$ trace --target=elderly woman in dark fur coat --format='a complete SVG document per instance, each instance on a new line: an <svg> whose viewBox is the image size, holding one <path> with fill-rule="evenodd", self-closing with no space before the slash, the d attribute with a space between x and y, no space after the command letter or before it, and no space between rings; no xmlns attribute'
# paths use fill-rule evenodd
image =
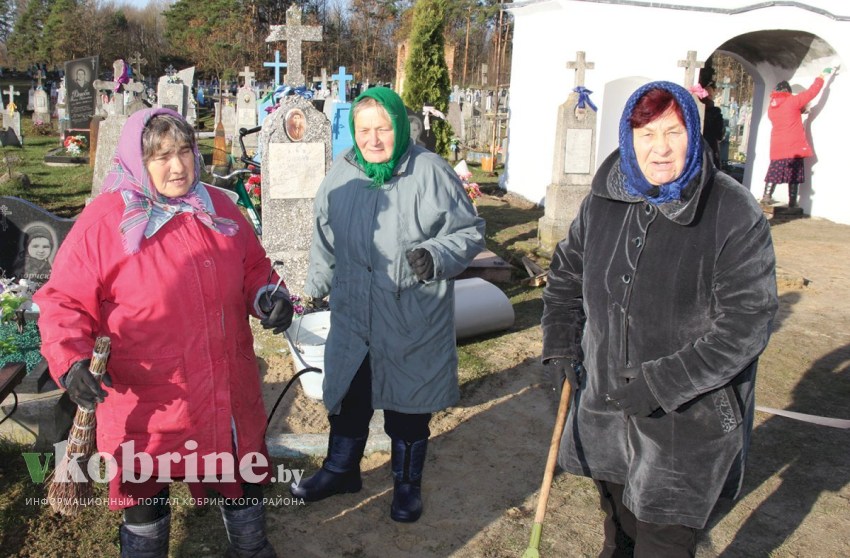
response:
<svg viewBox="0 0 850 558"><path fill-rule="evenodd" d="M620 124L619 147L601 166L567 236L556 248L543 297L543 357L557 390L566 379L573 387L573 400L560 450L559 464L570 473L593 478L605 516L603 556L694 557L697 530L702 528L720 496L737 496L741 485L754 413L754 383L758 357L766 347L777 306L775 259L769 225L751 193L715 167L701 137L698 110L687 90L670 82L652 82L638 89L627 102Z"/></svg>

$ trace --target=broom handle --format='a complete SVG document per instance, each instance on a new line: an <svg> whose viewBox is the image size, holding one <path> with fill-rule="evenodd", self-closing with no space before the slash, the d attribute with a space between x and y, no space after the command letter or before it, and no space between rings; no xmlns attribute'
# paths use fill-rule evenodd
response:
<svg viewBox="0 0 850 558"><path fill-rule="evenodd" d="M542 524L545 516L547 505L561 439L565 424L571 396L571 386L569 382L564 381L555 426L551 441L537 508L534 521L535 524Z"/></svg>
<svg viewBox="0 0 850 558"><path fill-rule="evenodd" d="M106 370L106 362L107 362L110 350L110 338L106 336L103 336L96 339L90 364L89 371L99 383Z"/></svg>

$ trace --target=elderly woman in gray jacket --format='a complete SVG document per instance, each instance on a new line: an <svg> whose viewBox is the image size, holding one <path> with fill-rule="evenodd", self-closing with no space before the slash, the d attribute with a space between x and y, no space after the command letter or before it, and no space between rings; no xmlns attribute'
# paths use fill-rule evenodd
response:
<svg viewBox="0 0 850 558"><path fill-rule="evenodd" d="M605 515L605 546L600 556L619 556L633 545L635 557L689 557L695 555L696 535L721 495L736 496L740 489L754 413L754 383L758 357L767 344L777 305L774 254L769 225L751 193L715 167L701 137L698 110L687 90L669 82L652 82L638 89L627 102L620 124L620 148L601 165L566 239L555 250L544 294L543 359L559 382L565 378L576 388L558 461L566 471L594 479Z"/></svg>
<svg viewBox="0 0 850 558"><path fill-rule="evenodd" d="M323 399L329 413L330 432L327 456L320 471L291 488L292 495L311 501L361 489L360 466L374 409L384 409L385 429L392 441L392 471L395 483L390 515L394 521L414 522L422 515L421 482L432 413L455 403L459 397L454 316L454 287L452 278L461 273L484 246L484 221L478 217L455 172L442 158L410 142L409 121L401 98L390 89L380 87L368 89L356 99L350 116L354 147L335 161L315 197L315 225L305 293L315 299L331 294L331 326L325 349Z"/></svg>

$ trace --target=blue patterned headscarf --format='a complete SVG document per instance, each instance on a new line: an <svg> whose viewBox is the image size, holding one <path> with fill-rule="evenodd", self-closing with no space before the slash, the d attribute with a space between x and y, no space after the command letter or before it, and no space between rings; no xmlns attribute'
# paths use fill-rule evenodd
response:
<svg viewBox="0 0 850 558"><path fill-rule="evenodd" d="M645 84L633 93L626 104L620 120L619 137L620 169L626 177L624 188L629 194L644 198L652 204L659 205L669 201L681 199L681 191L701 171L703 150L699 112L691 94L683 87L671 82L663 81L656 81ZM662 89L672 94L682 111L687 132L688 144L685 163L682 174L672 182L658 186L653 185L648 182L639 166L634 149L633 130L630 123L630 118L639 100L651 89Z"/></svg>

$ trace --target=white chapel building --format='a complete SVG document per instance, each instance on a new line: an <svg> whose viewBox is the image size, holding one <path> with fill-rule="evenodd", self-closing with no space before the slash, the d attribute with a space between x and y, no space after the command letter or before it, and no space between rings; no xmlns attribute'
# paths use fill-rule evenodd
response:
<svg viewBox="0 0 850 558"><path fill-rule="evenodd" d="M524 0L506 4L515 21L510 90L510 113L504 188L544 206L548 185L552 183L558 109L575 87L576 70L568 68L581 51L592 68L585 71L584 86L593 92L590 97L598 108L595 159L597 167L617 146L618 121L626 101L635 89L648 81L665 80L685 85L687 52L695 51L697 61L706 61L715 51L737 59L754 80L754 97L743 184L757 197L762 195L769 156L771 124L766 115L770 94L777 82L787 79L795 93L808 88L825 67L841 66L812 104L804 122L816 157L806 160L807 182L800 187L799 203L806 214L850 225L850 183L846 169L850 154L850 2L843 0L760 1L756 0ZM787 185L779 185L774 198L787 201Z"/></svg>

